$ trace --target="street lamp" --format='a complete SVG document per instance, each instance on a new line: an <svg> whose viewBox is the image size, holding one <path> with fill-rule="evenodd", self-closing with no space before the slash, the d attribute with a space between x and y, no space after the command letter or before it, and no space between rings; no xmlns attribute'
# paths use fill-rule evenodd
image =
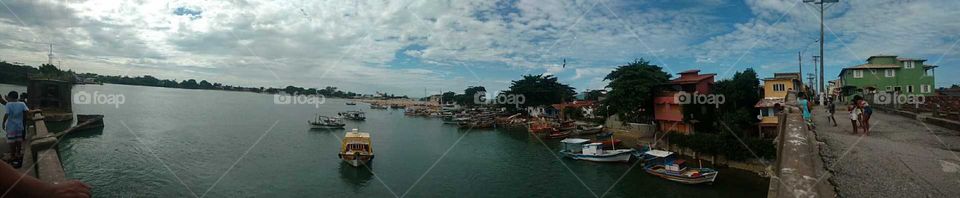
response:
<svg viewBox="0 0 960 198"><path fill-rule="evenodd" d="M800 82L801 86L803 84L803 80L802 75L803 75L802 68L802 58L803 54L810 46L811 45L820 41L819 39L812 42L810 43L803 48L798 53L798 63L800 78Z"/></svg>
<svg viewBox="0 0 960 198"><path fill-rule="evenodd" d="M820 13L820 55L820 63L819 86L820 90L824 89L824 59L824 55L823 51L824 47L824 22L823 24L824 18L824 4L831 3L838 3L840 0L803 0L804 3L811 3L819 5ZM820 105L824 105L823 95L819 93Z"/></svg>

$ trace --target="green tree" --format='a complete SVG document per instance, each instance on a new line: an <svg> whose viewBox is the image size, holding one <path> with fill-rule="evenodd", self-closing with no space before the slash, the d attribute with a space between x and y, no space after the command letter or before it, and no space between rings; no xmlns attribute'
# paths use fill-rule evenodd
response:
<svg viewBox="0 0 960 198"><path fill-rule="evenodd" d="M521 96L524 98L523 104L515 105L513 104L505 105L503 106L512 109L516 108L518 106L522 108L543 106L560 103L573 100L576 93L573 88L568 85L560 83L557 78L551 75L541 75L525 75L519 80L512 81L512 83L508 90L503 93L507 94L511 94L518 97Z"/></svg>
<svg viewBox="0 0 960 198"><path fill-rule="evenodd" d="M658 91L658 86L669 81L671 75L663 71L661 67L651 64L643 59L640 59L628 64L620 66L606 76L603 80L609 80L610 82L607 86L610 90L605 101L603 101L601 109L609 109L610 113L618 115L622 121L639 122L652 120L653 99Z"/></svg>
<svg viewBox="0 0 960 198"><path fill-rule="evenodd" d="M596 101L600 99L599 98L605 95L605 90L591 90L585 93L585 100L592 100Z"/></svg>
<svg viewBox="0 0 960 198"><path fill-rule="evenodd" d="M456 98L455 98L457 94L453 92L444 92L441 96L441 100L445 103L451 102L455 102L456 100Z"/></svg>
<svg viewBox="0 0 960 198"><path fill-rule="evenodd" d="M464 90L464 96L460 97L458 101L458 104L463 105L470 107L474 106L479 104L475 104L475 100L478 95L476 94L484 94L486 91L485 87L481 86L471 86Z"/></svg>

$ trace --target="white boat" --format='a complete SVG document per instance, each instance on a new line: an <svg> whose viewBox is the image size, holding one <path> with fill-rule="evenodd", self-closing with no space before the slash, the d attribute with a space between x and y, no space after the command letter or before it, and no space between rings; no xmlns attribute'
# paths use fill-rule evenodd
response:
<svg viewBox="0 0 960 198"><path fill-rule="evenodd" d="M352 166L357 167L364 165L368 165L374 159L374 152L372 148L372 144L369 133L360 133L356 128L351 131L346 133L343 139L338 157Z"/></svg>
<svg viewBox="0 0 960 198"><path fill-rule="evenodd" d="M345 124L339 118L319 115L316 120L312 120L307 122L311 125L311 128L316 129L340 129L344 128Z"/></svg>
<svg viewBox="0 0 960 198"><path fill-rule="evenodd" d="M633 155L635 149L617 149L605 150L602 143L591 143L589 139L572 138L568 138L561 141L564 147L560 152L565 156L573 159L598 162L628 162Z"/></svg>

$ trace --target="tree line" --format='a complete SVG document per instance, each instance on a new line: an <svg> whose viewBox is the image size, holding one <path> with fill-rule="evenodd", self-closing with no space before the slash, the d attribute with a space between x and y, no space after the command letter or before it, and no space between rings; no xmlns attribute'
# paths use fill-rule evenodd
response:
<svg viewBox="0 0 960 198"><path fill-rule="evenodd" d="M83 73L79 74L70 70L61 70L53 65L46 64L36 67L25 65L8 63L4 61L0 61L0 83L7 84L11 84L26 85L29 79L38 77L61 80L73 83L78 83L84 79L93 78L102 83L143 86L174 88L189 89L217 90L234 91L244 91L258 93L302 95L322 95L326 97L345 98L353 98L363 96L361 94L350 91L346 91L340 90L336 87L329 86L322 88L307 88L295 86L287 86L283 88L263 87L248 87L227 85L217 82L212 82L205 80L190 79L181 81L166 79L160 79L149 75L129 77L130 76L108 75L103 75L92 73ZM396 98L404 98L407 96L396 96L392 94L382 94L381 97Z"/></svg>

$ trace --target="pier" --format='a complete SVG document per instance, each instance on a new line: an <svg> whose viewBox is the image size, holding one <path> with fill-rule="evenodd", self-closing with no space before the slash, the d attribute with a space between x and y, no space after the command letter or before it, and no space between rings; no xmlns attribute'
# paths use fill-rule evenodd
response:
<svg viewBox="0 0 960 198"><path fill-rule="evenodd" d="M830 173L826 171L820 152L820 146L815 132L807 130L797 103L796 92L790 92L785 101L787 105L783 112L779 115L780 123L776 140L777 150L777 159L774 164L773 175L770 180L768 196L772 198L781 197L836 197L836 193L832 184L827 180Z"/></svg>

